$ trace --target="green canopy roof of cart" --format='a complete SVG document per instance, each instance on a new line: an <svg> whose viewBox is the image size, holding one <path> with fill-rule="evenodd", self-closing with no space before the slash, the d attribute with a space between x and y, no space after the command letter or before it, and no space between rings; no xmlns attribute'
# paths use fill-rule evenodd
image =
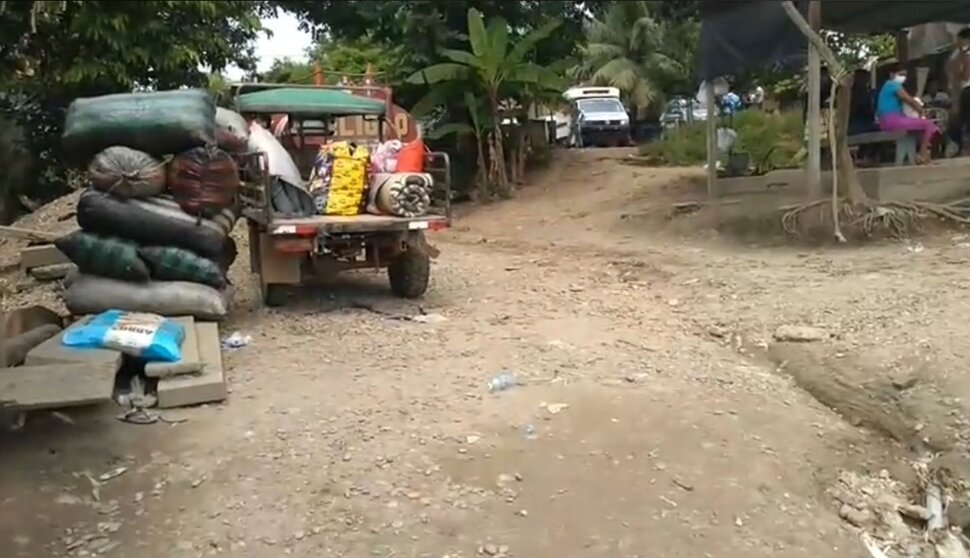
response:
<svg viewBox="0 0 970 558"><path fill-rule="evenodd" d="M333 115L385 115L386 105L384 101L351 94L341 90L333 89L291 88L278 88L240 95L238 99L238 111L243 113L290 114L306 116Z"/></svg>

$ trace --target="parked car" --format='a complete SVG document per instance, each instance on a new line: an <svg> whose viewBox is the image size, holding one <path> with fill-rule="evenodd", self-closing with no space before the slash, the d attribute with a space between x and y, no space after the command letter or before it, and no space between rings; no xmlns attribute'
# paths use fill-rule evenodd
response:
<svg viewBox="0 0 970 558"><path fill-rule="evenodd" d="M683 97L675 97L666 104L664 112L661 118L661 123L664 128L673 128L689 123L706 121L707 117L707 109L699 102L695 99Z"/></svg>

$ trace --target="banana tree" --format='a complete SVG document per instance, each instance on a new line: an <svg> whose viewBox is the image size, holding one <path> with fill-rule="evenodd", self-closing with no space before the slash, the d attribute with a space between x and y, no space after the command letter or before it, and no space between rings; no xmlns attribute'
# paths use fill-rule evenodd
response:
<svg viewBox="0 0 970 558"><path fill-rule="evenodd" d="M487 166L485 154L485 142L489 132L490 124L488 120L488 114L483 102L470 92L464 91L464 103L468 110L469 122L448 122L435 128L426 135L430 139L439 139L453 134L459 136L469 135L473 137L476 145L477 155L477 169L476 181L479 193L479 198L483 201L491 198L492 194L487 174Z"/></svg>
<svg viewBox="0 0 970 558"><path fill-rule="evenodd" d="M413 74L408 81L413 83L434 85L449 82L462 82L483 90L489 107L492 129L488 143L490 180L498 188L501 195L509 195L511 191L505 166L504 148L499 107L504 94L510 86L517 84L542 83L554 88L560 79L554 73L526 59L537 44L551 35L562 22L552 21L533 31L524 37L513 41L509 34L509 24L501 18L492 19L486 28L483 16L478 10L469 8L467 18L470 51L443 49L439 53L449 61L432 65Z"/></svg>

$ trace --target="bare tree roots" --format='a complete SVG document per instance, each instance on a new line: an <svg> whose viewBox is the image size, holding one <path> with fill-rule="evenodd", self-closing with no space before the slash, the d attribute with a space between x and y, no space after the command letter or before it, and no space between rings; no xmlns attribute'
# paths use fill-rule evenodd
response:
<svg viewBox="0 0 970 558"><path fill-rule="evenodd" d="M970 198L964 198L950 203L914 202L903 202L891 201L878 203L871 201L862 205L854 205L844 198L840 202L838 213L844 223L843 230L858 231L868 237L881 233L886 233L899 238L906 237L920 224L930 219L959 224L970 224ZM827 198L799 204L785 206L781 208L782 215L781 222L786 233L793 236L799 236L801 218L808 213L818 213L820 221L824 219L824 206L833 202Z"/></svg>

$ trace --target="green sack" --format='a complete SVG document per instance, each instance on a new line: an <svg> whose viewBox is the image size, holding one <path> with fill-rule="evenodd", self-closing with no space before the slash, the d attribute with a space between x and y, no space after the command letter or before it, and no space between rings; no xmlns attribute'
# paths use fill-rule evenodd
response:
<svg viewBox="0 0 970 558"><path fill-rule="evenodd" d="M128 241L111 237L104 237L81 231L76 231L56 240L54 244L65 256L77 265L79 270L83 273L127 281L143 282L149 280L150 274L145 262L140 259L137 244Z"/></svg>
<svg viewBox="0 0 970 558"><path fill-rule="evenodd" d="M78 99L71 103L67 111L62 141L65 153L76 162L87 163L91 156L110 146L123 146L158 156L180 152L199 146L216 144L215 103L205 90L187 89L144 93L125 93Z"/></svg>
<svg viewBox="0 0 970 558"><path fill-rule="evenodd" d="M184 281L205 284L219 289L226 285L226 276L219 264L190 251L175 247L160 247L152 246L139 248L139 253L151 270L151 277L156 280L169 281Z"/></svg>

